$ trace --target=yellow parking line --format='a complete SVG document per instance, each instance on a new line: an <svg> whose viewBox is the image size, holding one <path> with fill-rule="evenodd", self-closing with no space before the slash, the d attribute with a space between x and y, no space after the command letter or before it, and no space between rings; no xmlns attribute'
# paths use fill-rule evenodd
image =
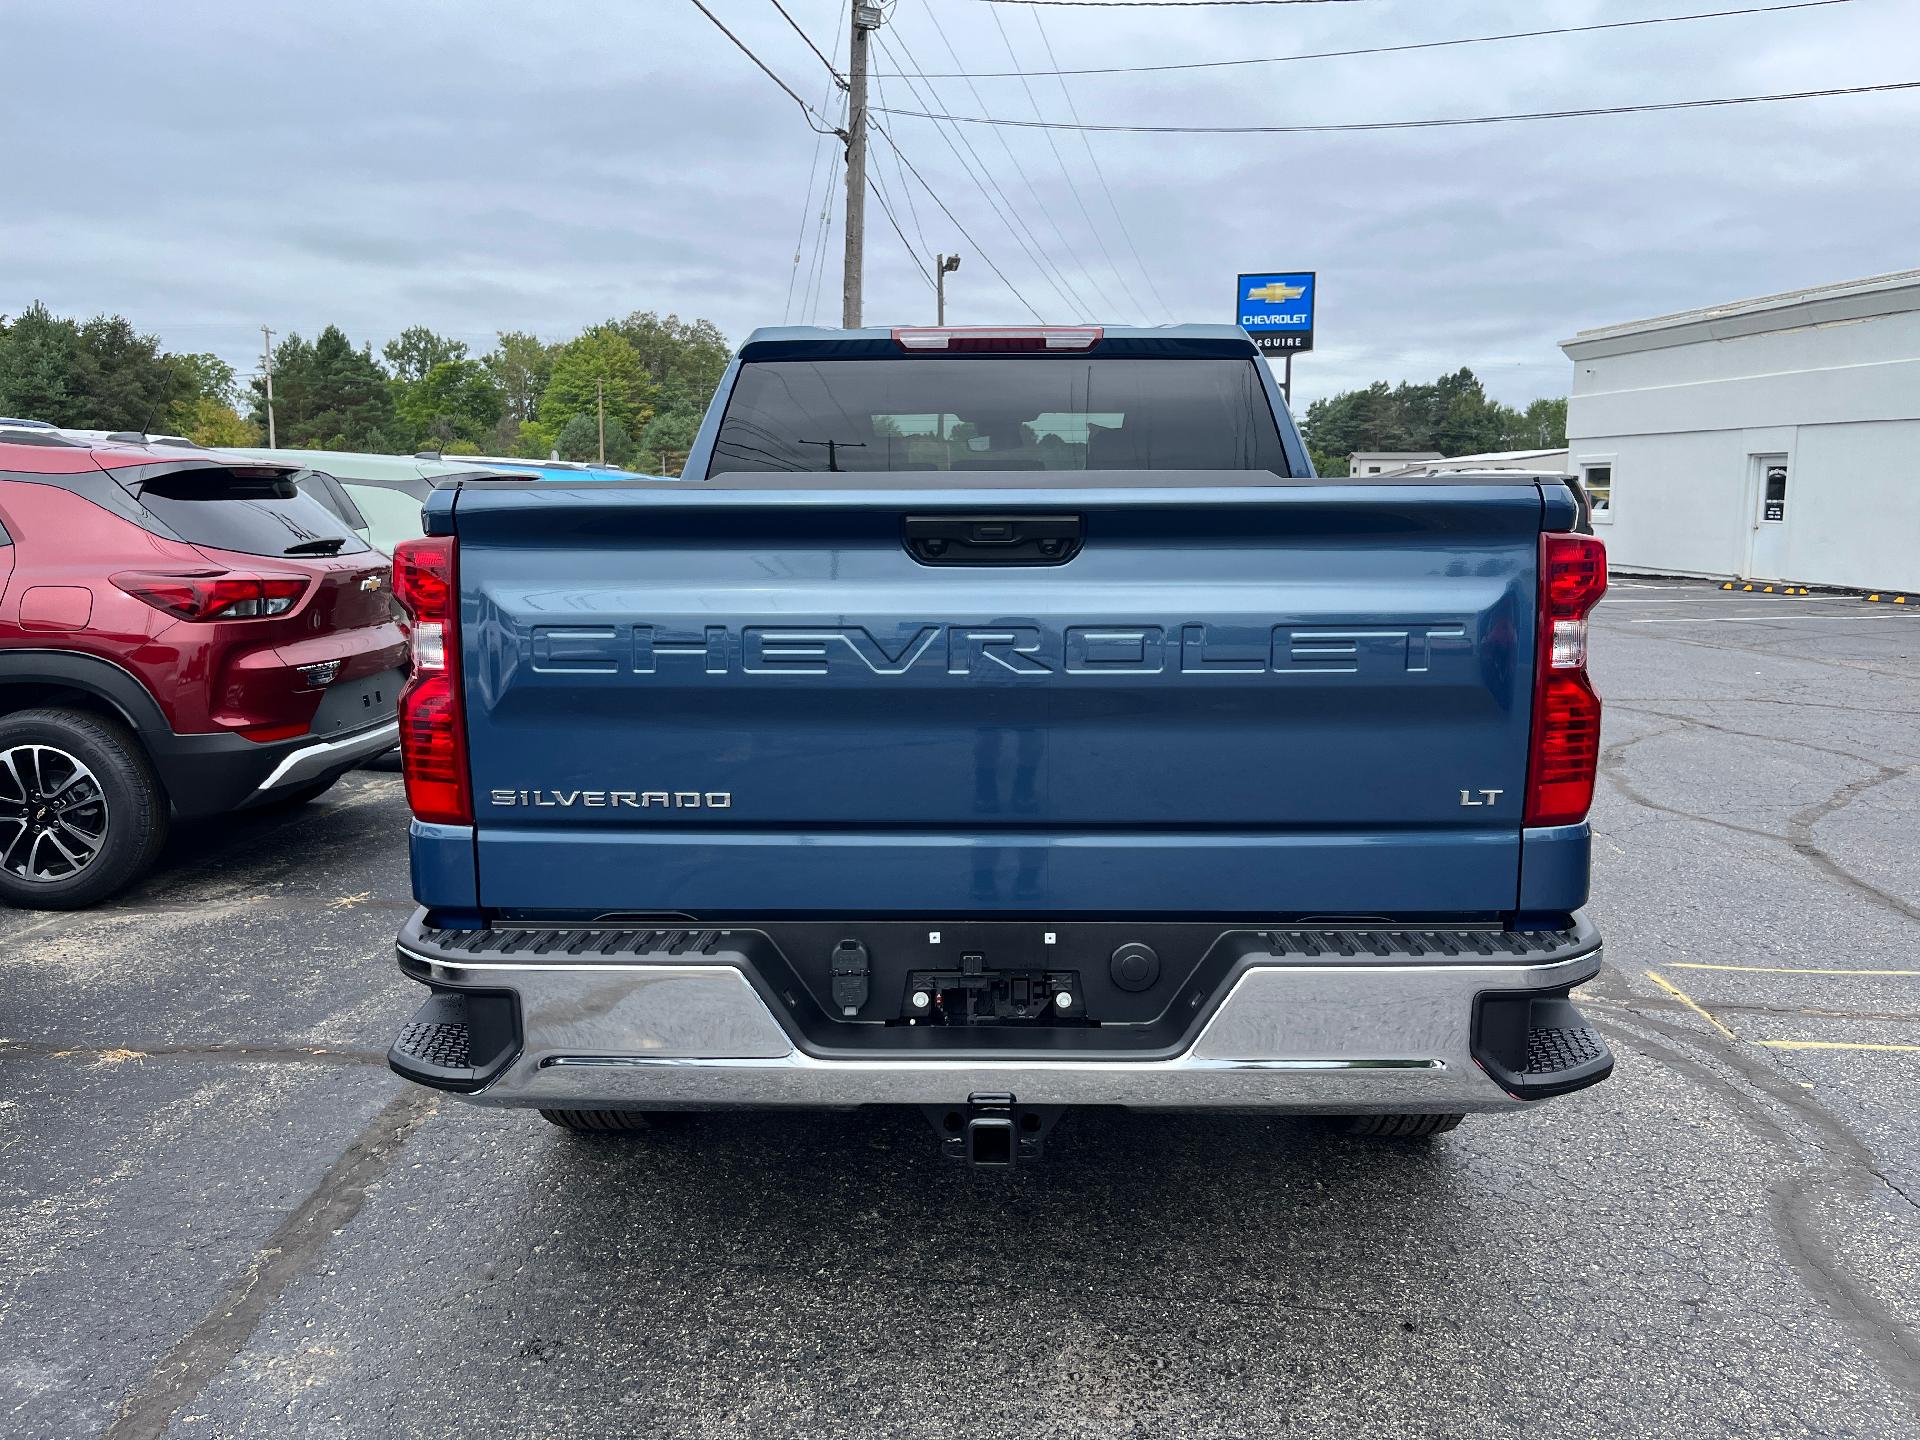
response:
<svg viewBox="0 0 1920 1440"><path fill-rule="evenodd" d="M1836 976L1920 976L1920 969L1808 968L1718 964L1699 962L1668 962L1670 967L1696 970Z"/></svg>
<svg viewBox="0 0 1920 1440"><path fill-rule="evenodd" d="M1920 1045L1852 1042L1769 1040L1755 1042L1764 1047L1785 1050L1832 1050L1865 1051L1920 1052Z"/></svg>
<svg viewBox="0 0 1920 1440"><path fill-rule="evenodd" d="M1699 1016L1728 1039L1737 1040L1737 1035L1684 992L1665 979L1656 971L1648 969L1645 973L1651 980L1678 1000L1688 1009Z"/></svg>

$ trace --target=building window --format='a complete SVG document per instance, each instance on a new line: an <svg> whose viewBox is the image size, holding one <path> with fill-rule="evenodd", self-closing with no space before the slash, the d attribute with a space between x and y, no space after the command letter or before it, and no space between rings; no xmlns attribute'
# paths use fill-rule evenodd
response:
<svg viewBox="0 0 1920 1440"><path fill-rule="evenodd" d="M1611 501L1612 465L1587 465L1582 467L1581 475L1583 487L1589 497L1593 522L1606 523L1612 520Z"/></svg>

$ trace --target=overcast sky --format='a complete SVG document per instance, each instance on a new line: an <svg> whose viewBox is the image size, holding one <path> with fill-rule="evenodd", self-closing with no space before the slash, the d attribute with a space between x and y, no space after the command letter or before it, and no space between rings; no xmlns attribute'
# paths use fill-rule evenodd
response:
<svg viewBox="0 0 1920 1440"><path fill-rule="evenodd" d="M324 5L228 0L0 0L1 314L40 298L62 313L123 312L174 350L214 350L243 370L257 363L260 325L311 335L329 321L376 345L416 322L485 347L500 328L564 336L593 321L643 308L711 318L732 338L784 318L839 322L839 221L809 309L810 226L789 300L811 164L815 211L837 149L686 0L329 0ZM1055 272L1035 266L928 120L883 121L969 233L971 244L881 148L875 163L914 248L963 252L948 319L971 324L1030 318L981 253L1049 320L1231 320L1238 272L1314 268L1320 275L1319 349L1296 363L1298 401L1378 378L1424 378L1466 363L1507 401L1565 392L1570 369L1555 343L1583 327L1920 265L1920 91L1701 111L1356 135L1092 135L1103 186L1079 134L961 127ZM1920 7L1911 0L1855 0L1822 8L1361 58L1073 79L1068 94L1083 121L1174 124L1311 123L1410 119L1736 95L1920 79ZM1180 9L1035 8L967 0L896 0L874 66L954 70L941 29L968 70L1010 70L1002 25L1021 68L1046 66L1038 14L1062 66L1131 65L1278 55L1731 8L1741 0L1400 0ZM707 0L708 6L816 107L834 110L827 73L768 0ZM933 297L876 205L869 205L868 321L930 322ZM920 94L955 112L1067 118L1059 81L924 81ZM841 0L785 0L801 27L844 65ZM920 108L898 78L881 81L885 103Z"/></svg>

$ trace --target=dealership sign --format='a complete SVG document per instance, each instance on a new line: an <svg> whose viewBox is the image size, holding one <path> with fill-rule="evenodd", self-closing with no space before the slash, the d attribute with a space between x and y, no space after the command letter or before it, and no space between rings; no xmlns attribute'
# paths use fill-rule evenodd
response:
<svg viewBox="0 0 1920 1440"><path fill-rule="evenodd" d="M1248 331L1262 351L1273 353L1308 351L1313 348L1315 293L1315 272L1243 274L1238 277L1236 319Z"/></svg>

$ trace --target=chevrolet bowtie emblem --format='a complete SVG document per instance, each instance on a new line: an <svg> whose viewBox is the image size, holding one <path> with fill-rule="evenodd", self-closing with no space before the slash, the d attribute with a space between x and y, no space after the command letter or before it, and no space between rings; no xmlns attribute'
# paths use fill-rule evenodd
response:
<svg viewBox="0 0 1920 1440"><path fill-rule="evenodd" d="M375 574L363 577L359 583L360 590L364 592L377 592L386 587L386 576Z"/></svg>
<svg viewBox="0 0 1920 1440"><path fill-rule="evenodd" d="M1305 287L1289 285L1275 280L1263 286L1251 287L1248 292L1246 298L1251 301L1256 300L1276 304L1282 303L1302 297L1305 293Z"/></svg>

